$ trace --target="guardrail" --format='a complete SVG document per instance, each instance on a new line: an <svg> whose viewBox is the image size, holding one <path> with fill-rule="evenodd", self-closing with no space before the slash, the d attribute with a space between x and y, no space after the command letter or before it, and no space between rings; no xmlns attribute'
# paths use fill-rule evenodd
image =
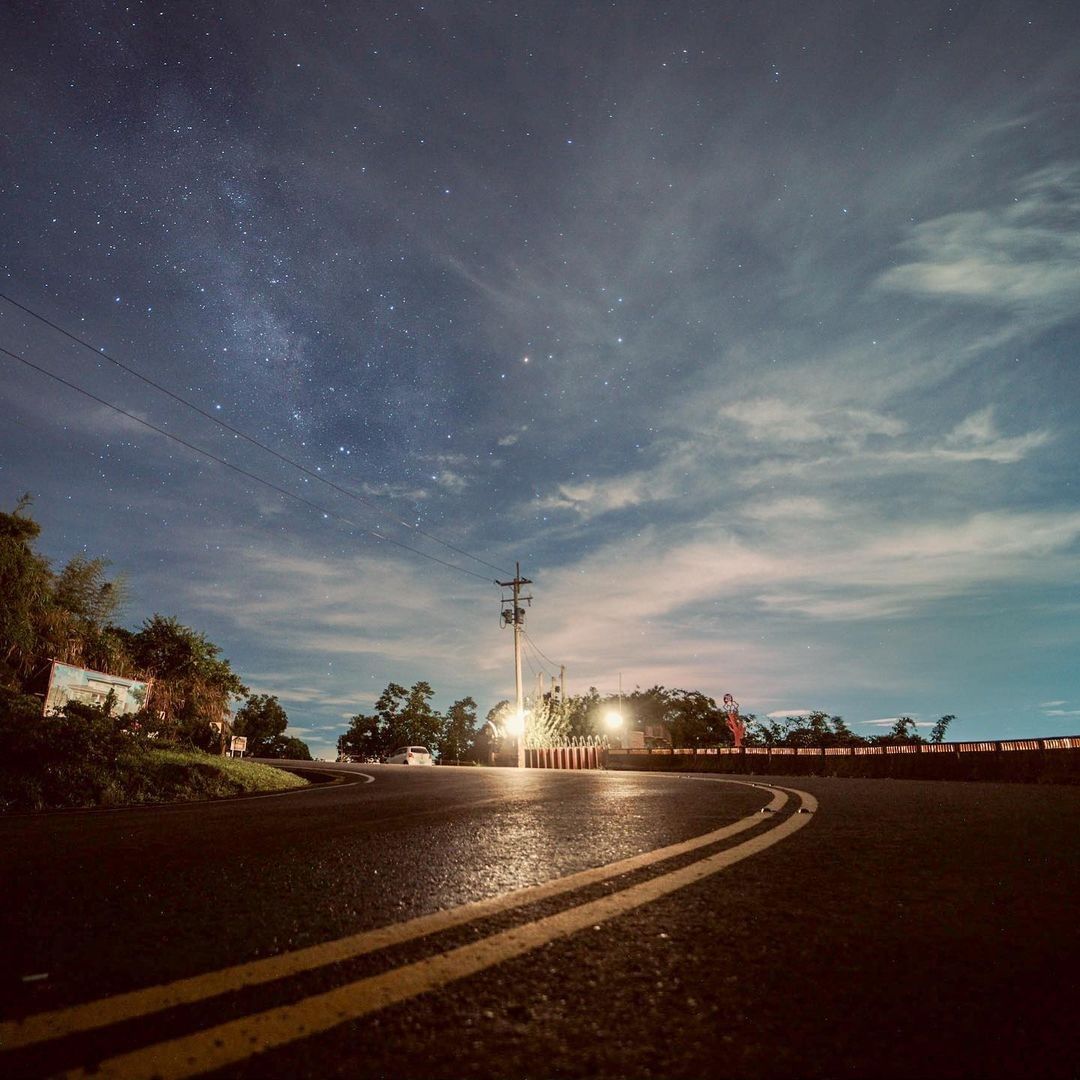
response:
<svg viewBox="0 0 1080 1080"><path fill-rule="evenodd" d="M815 775L924 779L962 779L1004 781L1080 783L1080 735L1014 740L819 747L786 747L608 748L606 756L607 768L676 771L730 772L754 774Z"/></svg>
<svg viewBox="0 0 1080 1080"><path fill-rule="evenodd" d="M892 754L989 752L1031 750L1080 749L1080 736L1035 739L946 743L918 743L887 745L858 745L835 747L773 747L767 746L675 748L607 748L608 755L704 756L745 755L788 756L859 756Z"/></svg>
<svg viewBox="0 0 1080 1080"><path fill-rule="evenodd" d="M580 743L549 747L525 747L525 764L527 768L550 769L598 769L604 766L604 747L597 743Z"/></svg>

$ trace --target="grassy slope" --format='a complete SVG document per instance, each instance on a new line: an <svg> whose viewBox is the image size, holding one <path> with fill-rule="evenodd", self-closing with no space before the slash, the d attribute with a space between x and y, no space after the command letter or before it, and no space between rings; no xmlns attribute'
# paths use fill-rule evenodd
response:
<svg viewBox="0 0 1080 1080"><path fill-rule="evenodd" d="M137 753L123 754L107 764L57 763L48 768L47 778L26 773L4 777L0 809L22 810L67 807L106 807L210 799L249 793L286 790L306 786L306 781L275 768L247 761L208 755L200 752L165 749L147 749Z"/></svg>
<svg viewBox="0 0 1080 1080"><path fill-rule="evenodd" d="M197 751L157 750L149 752L147 763L161 790L168 791L173 778L179 780L178 793L170 798L211 798L245 793L281 791L307 786L308 782L295 775L270 766L240 759L206 755Z"/></svg>

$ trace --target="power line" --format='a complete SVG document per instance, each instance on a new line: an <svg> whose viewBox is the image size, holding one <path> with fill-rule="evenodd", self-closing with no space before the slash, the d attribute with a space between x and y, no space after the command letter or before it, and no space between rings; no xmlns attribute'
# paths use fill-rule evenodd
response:
<svg viewBox="0 0 1080 1080"><path fill-rule="evenodd" d="M126 373L136 378L232 434L261 449L278 460L325 484L336 491L365 505L381 515L390 517L398 524L456 553L504 574L510 572L450 543L419 527L389 514L384 508L361 495L344 487L263 443L140 372L32 309L0 291L0 298L76 343L91 351L94 355L103 358Z"/></svg>
<svg viewBox="0 0 1080 1080"><path fill-rule="evenodd" d="M528 651L523 649L522 654L529 668L531 674L535 677L538 673L531 660Z"/></svg>
<svg viewBox="0 0 1080 1080"><path fill-rule="evenodd" d="M523 633L526 639L535 651L554 668L558 668L562 666L543 653L524 629L523 628Z"/></svg>
<svg viewBox="0 0 1080 1080"><path fill-rule="evenodd" d="M439 564L490 584L490 580L482 575L444 560L363 526L349 518L298 495L179 437L102 398L20 355L0 346L0 352L11 358L172 441L278 493L301 503L315 510L324 516L337 518L363 533Z"/></svg>
<svg viewBox="0 0 1080 1080"><path fill-rule="evenodd" d="M540 673L547 675L555 676L553 672L549 671L536 652L535 647L527 644L523 649L523 655L529 667L531 673L535 676ZM536 662L536 667L533 663L534 658Z"/></svg>

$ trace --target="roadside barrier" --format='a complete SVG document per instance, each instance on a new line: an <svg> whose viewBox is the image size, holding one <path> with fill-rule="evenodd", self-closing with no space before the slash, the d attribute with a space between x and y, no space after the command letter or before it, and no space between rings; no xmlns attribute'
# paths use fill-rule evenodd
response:
<svg viewBox="0 0 1080 1080"><path fill-rule="evenodd" d="M549 746L525 746L525 768L576 770L600 769L605 767L604 755L606 748L602 741L587 736L580 739L572 739L565 744Z"/></svg>
<svg viewBox="0 0 1080 1080"><path fill-rule="evenodd" d="M818 747L771 747L767 746L686 748L607 748L603 755L607 768L729 772L757 774L823 775L928 779L961 779L1007 781L1080 783L1080 735L1017 740Z"/></svg>
<svg viewBox="0 0 1080 1080"><path fill-rule="evenodd" d="M841 746L837 747L779 747L773 746L674 748L607 748L607 753L618 756L707 755L755 755L778 756L802 755L819 756L854 756L902 753L952 753L1068 749L1080 749L1080 736L1020 740L949 743L925 743Z"/></svg>

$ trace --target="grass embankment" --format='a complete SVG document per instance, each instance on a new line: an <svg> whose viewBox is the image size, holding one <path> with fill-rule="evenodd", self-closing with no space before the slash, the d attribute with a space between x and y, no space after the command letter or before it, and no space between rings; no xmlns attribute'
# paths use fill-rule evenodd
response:
<svg viewBox="0 0 1080 1080"><path fill-rule="evenodd" d="M120 802L112 805L123 805L135 802L151 802L214 798L250 793L281 791L307 786L308 782L295 775L270 766L249 761L205 754L199 751L159 749L148 751L136 768L128 771ZM150 797L130 798L130 792L139 792Z"/></svg>
<svg viewBox="0 0 1080 1080"><path fill-rule="evenodd" d="M270 766L193 751L148 747L121 754L111 761L43 761L38 768L23 760L15 770L0 761L0 810L16 811L69 808L112 807L204 800L250 793L281 791L308 785L303 779Z"/></svg>
<svg viewBox="0 0 1080 1080"><path fill-rule="evenodd" d="M60 715L40 716L40 702L30 697L0 691L0 811L123 806L201 800L307 786L306 781L272 767L238 759L231 759L193 749L179 749L133 733L124 726L130 721L94 707L70 702Z"/></svg>

